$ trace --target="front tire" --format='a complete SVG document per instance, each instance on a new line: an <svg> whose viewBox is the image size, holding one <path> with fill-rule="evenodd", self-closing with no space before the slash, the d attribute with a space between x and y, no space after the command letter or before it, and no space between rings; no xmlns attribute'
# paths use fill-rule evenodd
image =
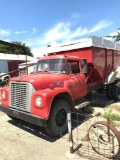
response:
<svg viewBox="0 0 120 160"><path fill-rule="evenodd" d="M58 136L64 133L67 129L67 113L70 112L70 106L68 102L66 100L63 99L59 100L55 101L55 102L52 107L49 119L47 123L47 127L45 128L48 133L54 136Z"/></svg>

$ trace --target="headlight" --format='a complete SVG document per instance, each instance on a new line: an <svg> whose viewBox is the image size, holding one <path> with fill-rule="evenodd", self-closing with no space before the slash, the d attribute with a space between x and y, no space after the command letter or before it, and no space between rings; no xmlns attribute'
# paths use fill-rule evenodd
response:
<svg viewBox="0 0 120 160"><path fill-rule="evenodd" d="M2 99L6 99L6 95L5 91L2 91L1 95Z"/></svg>
<svg viewBox="0 0 120 160"><path fill-rule="evenodd" d="M36 100L35 98L36 105L40 106L42 104L42 100L40 96L36 96Z"/></svg>

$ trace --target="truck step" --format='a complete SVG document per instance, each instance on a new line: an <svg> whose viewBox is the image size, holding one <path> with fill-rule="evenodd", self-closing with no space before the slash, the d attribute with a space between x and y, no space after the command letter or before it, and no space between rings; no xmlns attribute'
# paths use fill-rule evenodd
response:
<svg viewBox="0 0 120 160"><path fill-rule="evenodd" d="M76 108L77 110L82 108L85 107L91 103L88 101L84 101L86 102L80 103L80 104L75 106L75 110Z"/></svg>

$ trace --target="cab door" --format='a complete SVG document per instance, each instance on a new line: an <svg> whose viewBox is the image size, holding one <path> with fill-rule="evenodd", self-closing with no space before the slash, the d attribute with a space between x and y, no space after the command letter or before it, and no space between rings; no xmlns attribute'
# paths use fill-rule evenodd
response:
<svg viewBox="0 0 120 160"><path fill-rule="evenodd" d="M85 74L81 72L80 61L78 60L69 60L68 63L69 72L70 76L70 85L69 83L71 93L72 93L74 99L75 99L85 96L87 92L87 86L85 80Z"/></svg>

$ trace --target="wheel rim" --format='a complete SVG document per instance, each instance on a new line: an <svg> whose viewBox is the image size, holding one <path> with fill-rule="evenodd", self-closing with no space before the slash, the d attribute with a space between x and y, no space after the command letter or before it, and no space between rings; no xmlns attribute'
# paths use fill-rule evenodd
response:
<svg viewBox="0 0 120 160"><path fill-rule="evenodd" d="M67 115L66 110L63 108L59 110L56 115L56 119L55 122L56 120L56 125L59 127L65 126L63 125L66 123Z"/></svg>

